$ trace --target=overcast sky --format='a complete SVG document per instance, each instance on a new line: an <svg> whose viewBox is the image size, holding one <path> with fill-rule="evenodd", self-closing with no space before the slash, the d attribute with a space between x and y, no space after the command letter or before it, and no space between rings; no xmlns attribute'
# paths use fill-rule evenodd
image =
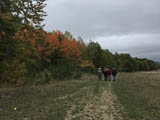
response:
<svg viewBox="0 0 160 120"><path fill-rule="evenodd" d="M44 23L46 23L45 30L50 31L57 29L63 31L70 31L75 38L81 36L86 43L90 40L96 41L100 44L103 49L108 49L112 52L125 53L130 53L134 57L141 57L141 58L145 57L156 61L160 61L160 6L160 0L48 0L47 5L45 9L48 15L45 19Z"/></svg>

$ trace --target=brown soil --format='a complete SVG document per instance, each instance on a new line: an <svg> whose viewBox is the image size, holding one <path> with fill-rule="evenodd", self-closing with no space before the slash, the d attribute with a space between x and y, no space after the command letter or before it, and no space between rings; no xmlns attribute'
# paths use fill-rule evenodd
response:
<svg viewBox="0 0 160 120"><path fill-rule="evenodd" d="M84 99L83 99L76 104L71 105L70 109L67 112L67 116L66 114L65 120L123 120L122 116L122 112L120 111L124 111L121 109L123 109L121 105L118 103L116 95L115 95L112 90L111 83L110 85L109 83L107 88L102 88L102 93L99 95L98 96L92 93L93 92L88 92L88 100ZM76 113L75 111L78 109L78 110Z"/></svg>

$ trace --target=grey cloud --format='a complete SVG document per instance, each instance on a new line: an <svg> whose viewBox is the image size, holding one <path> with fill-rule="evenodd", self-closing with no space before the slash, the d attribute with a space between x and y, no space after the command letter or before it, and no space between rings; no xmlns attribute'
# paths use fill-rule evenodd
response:
<svg viewBox="0 0 160 120"><path fill-rule="evenodd" d="M103 49L108 49L114 53L116 52L121 53L129 53L134 57L147 58L158 61L160 60L160 51L159 53L160 45L160 34L130 34L128 35L115 36L105 37L99 37L95 39L95 41L100 43Z"/></svg>
<svg viewBox="0 0 160 120"><path fill-rule="evenodd" d="M53 1L49 0L48 3L46 10L49 15L46 19L50 24L46 24L46 29L54 29L58 28L63 30L71 30L71 32L77 36L82 34L86 38L90 37L91 38L97 36L106 34L107 35L120 34L137 33L156 33L160 32L160 12L159 8L160 2L159 0L142 0L138 1L134 0L119 0L121 1L113 0L69 0L71 1L61 0Z"/></svg>
<svg viewBox="0 0 160 120"><path fill-rule="evenodd" d="M99 42L105 49L107 48L112 51L125 52L129 52L134 56L138 56L147 57L153 59L158 59L157 55L159 55L157 52L160 45L159 41L160 29L160 0L68 0L47 0L47 6L45 10L48 14L44 22L46 25L45 29L49 31L53 30L58 29L62 31L68 30L76 37L81 36L87 41L91 39ZM110 40L114 38L117 40L110 41ZM109 42L110 46L108 46L108 40ZM146 52L148 49L151 51Z"/></svg>

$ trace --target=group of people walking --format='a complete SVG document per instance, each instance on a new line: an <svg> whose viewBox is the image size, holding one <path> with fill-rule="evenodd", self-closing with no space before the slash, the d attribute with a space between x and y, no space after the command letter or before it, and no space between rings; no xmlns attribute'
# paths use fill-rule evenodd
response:
<svg viewBox="0 0 160 120"><path fill-rule="evenodd" d="M104 80L107 81L111 81L111 77L112 75L112 80L115 81L116 81L116 79L117 71L115 67L112 68L112 69L104 67L104 70L103 70L100 68L98 68L98 77L100 81L102 78L102 73L104 76Z"/></svg>

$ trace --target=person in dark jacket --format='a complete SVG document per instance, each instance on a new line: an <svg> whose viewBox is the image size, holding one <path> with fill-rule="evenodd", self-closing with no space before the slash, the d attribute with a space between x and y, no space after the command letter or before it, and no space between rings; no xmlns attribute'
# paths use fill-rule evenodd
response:
<svg viewBox="0 0 160 120"><path fill-rule="evenodd" d="M113 67L112 70L113 81L117 81L116 80L117 71L115 67Z"/></svg>
<svg viewBox="0 0 160 120"><path fill-rule="evenodd" d="M107 73L106 68L105 66L103 72L104 76L104 80L107 81Z"/></svg>

